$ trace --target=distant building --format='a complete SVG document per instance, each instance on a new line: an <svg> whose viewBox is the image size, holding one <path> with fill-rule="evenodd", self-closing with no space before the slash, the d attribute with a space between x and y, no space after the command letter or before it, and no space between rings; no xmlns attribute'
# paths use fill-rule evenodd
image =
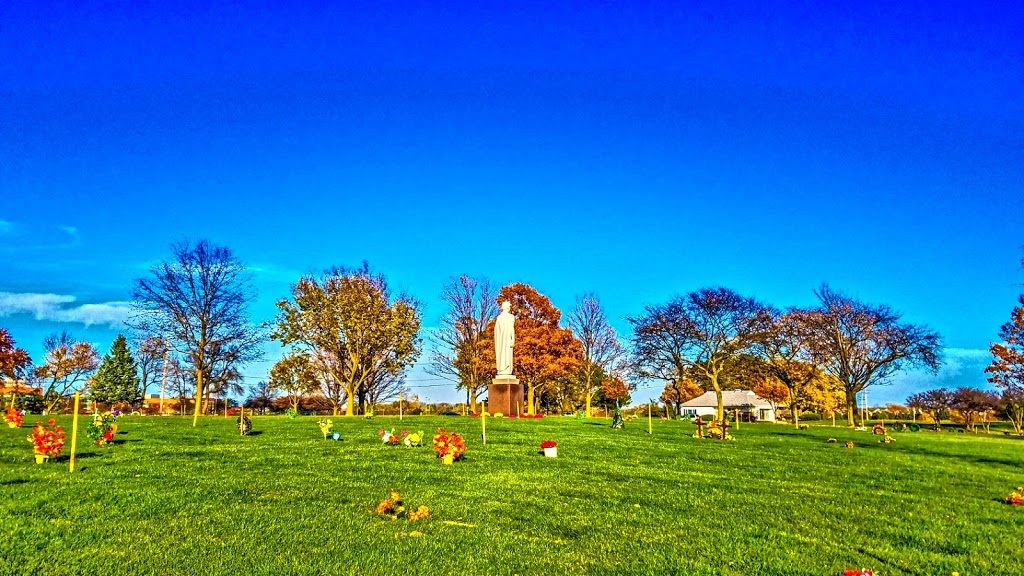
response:
<svg viewBox="0 0 1024 576"><path fill-rule="evenodd" d="M20 380L0 379L0 396L5 396L12 393L23 394L29 394L42 395L44 390L40 387L33 387L28 385L26 381Z"/></svg>
<svg viewBox="0 0 1024 576"><path fill-rule="evenodd" d="M776 418L775 411L770 402L756 395L753 391L745 390L724 390L722 393L725 410L729 412L737 410L743 415L752 416L758 421L765 421L774 422ZM690 400L681 404L680 415L684 416L693 417L709 415L714 416L718 407L716 394L712 391Z"/></svg>

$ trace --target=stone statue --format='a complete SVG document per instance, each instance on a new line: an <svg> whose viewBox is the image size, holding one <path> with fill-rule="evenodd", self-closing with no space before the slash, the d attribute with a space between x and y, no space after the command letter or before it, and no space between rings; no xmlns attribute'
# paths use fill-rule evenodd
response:
<svg viewBox="0 0 1024 576"><path fill-rule="evenodd" d="M496 319L494 330L495 349L497 373L498 376L513 376L513 348L515 340L514 331L515 316L510 313L510 301L504 301L501 305L502 311Z"/></svg>

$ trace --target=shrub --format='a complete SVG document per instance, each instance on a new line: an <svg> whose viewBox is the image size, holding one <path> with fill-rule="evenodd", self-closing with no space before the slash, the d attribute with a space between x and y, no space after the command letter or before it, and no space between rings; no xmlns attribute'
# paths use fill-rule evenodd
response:
<svg viewBox="0 0 1024 576"><path fill-rule="evenodd" d="M799 419L802 421L810 422L814 421L818 421L822 420L822 416L820 414L812 412L807 412L800 415Z"/></svg>

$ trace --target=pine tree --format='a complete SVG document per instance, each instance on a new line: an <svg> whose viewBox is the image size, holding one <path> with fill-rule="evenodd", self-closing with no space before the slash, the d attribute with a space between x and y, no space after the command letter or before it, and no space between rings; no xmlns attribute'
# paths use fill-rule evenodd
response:
<svg viewBox="0 0 1024 576"><path fill-rule="evenodd" d="M140 400L143 394L137 371L137 364L130 351L125 337L119 334L113 343L110 353L104 357L97 373L92 380L91 388L93 399L98 402L111 404L120 403L132 404Z"/></svg>

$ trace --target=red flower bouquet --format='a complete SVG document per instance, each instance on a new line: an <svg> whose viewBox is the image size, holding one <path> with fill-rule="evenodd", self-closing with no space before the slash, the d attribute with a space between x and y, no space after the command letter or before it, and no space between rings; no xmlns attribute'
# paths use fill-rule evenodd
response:
<svg viewBox="0 0 1024 576"><path fill-rule="evenodd" d="M65 434L62 428L55 425L55 420L51 418L48 422L48 426L44 425L42 421L38 421L31 435L26 439L34 444L34 454L48 457L54 457L58 455L62 452L65 441Z"/></svg>

